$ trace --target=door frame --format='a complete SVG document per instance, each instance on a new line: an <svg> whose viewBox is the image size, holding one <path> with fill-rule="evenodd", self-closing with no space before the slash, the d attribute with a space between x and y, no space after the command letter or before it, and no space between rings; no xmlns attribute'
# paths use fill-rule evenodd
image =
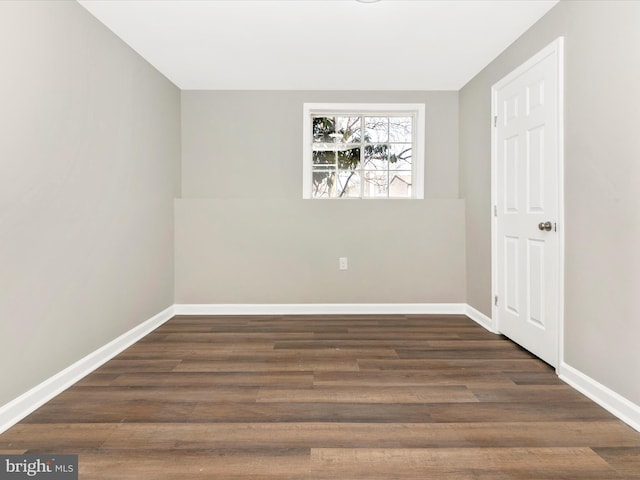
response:
<svg viewBox="0 0 640 480"><path fill-rule="evenodd" d="M565 251L564 178L564 37L559 37L510 73L494 84L491 89L491 237L491 270L492 280L491 284L492 326L493 331L500 332L500 320L498 316L498 309L494 300L498 294L498 261L497 254L498 246L497 229L498 217L496 213L498 195L497 170L497 129L494 120L498 114L497 96L500 89L542 60L555 54L557 71L558 95L557 125L558 129L557 136L558 140L557 155L558 193L557 191L558 205L557 231L558 239L557 275L558 281L558 305L557 309L558 333L558 358L555 372L559 372L560 367L564 362L564 279Z"/></svg>

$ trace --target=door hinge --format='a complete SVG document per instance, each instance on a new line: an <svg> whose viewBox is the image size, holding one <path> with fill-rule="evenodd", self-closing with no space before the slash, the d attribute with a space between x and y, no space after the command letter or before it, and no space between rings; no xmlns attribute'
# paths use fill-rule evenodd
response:
<svg viewBox="0 0 640 480"><path fill-rule="evenodd" d="M494 305L497 306L498 306L498 297L496 294L494 297Z"/></svg>
<svg viewBox="0 0 640 480"><path fill-rule="evenodd" d="M497 114L495 117L494 115L493 121L494 119L493 123L493 126L496 127L497 127L497 123L498 117Z"/></svg>
<svg viewBox="0 0 640 480"><path fill-rule="evenodd" d="M494 217L497 217L498 216L497 205L494 205L493 211L494 215Z"/></svg>

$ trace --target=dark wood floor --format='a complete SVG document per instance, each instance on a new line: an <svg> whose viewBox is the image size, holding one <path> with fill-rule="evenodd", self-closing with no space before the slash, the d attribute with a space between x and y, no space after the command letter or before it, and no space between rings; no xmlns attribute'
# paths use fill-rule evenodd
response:
<svg viewBox="0 0 640 480"><path fill-rule="evenodd" d="M1 453L79 453L80 479L345 479L479 479L584 480L640 479L640 434L559 380L550 367L501 336L492 335L462 316L283 316L277 317L176 317L0 436Z"/></svg>

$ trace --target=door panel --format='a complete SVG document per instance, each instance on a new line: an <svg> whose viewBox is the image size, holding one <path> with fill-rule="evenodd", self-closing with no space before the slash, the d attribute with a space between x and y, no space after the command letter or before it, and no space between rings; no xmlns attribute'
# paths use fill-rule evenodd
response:
<svg viewBox="0 0 640 480"><path fill-rule="evenodd" d="M505 307L509 312L515 316L519 316L520 312L519 306L520 296L520 288L519 261L520 257L519 252L519 239L515 237L504 236L505 245L504 249L505 255Z"/></svg>
<svg viewBox="0 0 640 480"><path fill-rule="evenodd" d="M519 187L520 183L518 180L519 161L518 157L519 147L519 136L514 136L505 140L504 155L504 167L505 199L504 201L505 211L512 214L517 213L519 209L518 200L519 202Z"/></svg>
<svg viewBox="0 0 640 480"><path fill-rule="evenodd" d="M544 158L543 154L544 150L544 127L538 127L532 129L527 132L527 158L528 176L527 207L529 213L544 213Z"/></svg>
<svg viewBox="0 0 640 480"><path fill-rule="evenodd" d="M529 315L528 319L531 323L545 329L544 318L544 310L545 262L545 242L528 239L528 253L527 264L529 269L528 276L528 293Z"/></svg>

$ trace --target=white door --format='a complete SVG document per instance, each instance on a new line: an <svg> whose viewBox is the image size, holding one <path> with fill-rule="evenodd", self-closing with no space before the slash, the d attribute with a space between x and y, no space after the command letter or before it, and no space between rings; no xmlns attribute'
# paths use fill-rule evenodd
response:
<svg viewBox="0 0 640 480"><path fill-rule="evenodd" d="M562 302L561 294L562 260L561 256L562 168L562 39L560 38L495 85L492 90L494 120L493 137L493 187L494 201L493 244L494 302L493 315L499 331L551 365L557 366Z"/></svg>

